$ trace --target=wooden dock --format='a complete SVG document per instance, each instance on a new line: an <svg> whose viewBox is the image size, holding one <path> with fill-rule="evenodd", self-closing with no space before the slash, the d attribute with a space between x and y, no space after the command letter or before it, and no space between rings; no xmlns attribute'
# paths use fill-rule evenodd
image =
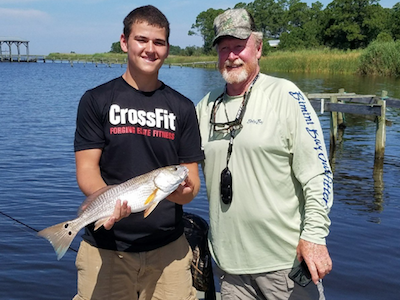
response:
<svg viewBox="0 0 400 300"><path fill-rule="evenodd" d="M66 58L48 57L44 55L14 55L11 57L0 57L0 62L25 62L32 63L30 62L39 63L44 63L48 62L55 63L67 63L72 67L76 64L92 64L96 66L101 65L105 65L109 67L113 65L120 65L121 67L126 63L126 59L121 60L113 59L92 58L88 59L72 58Z"/></svg>
<svg viewBox="0 0 400 300"><path fill-rule="evenodd" d="M11 57L9 56L0 56L0 62L37 62L44 59L45 56L41 55L12 55Z"/></svg>
<svg viewBox="0 0 400 300"><path fill-rule="evenodd" d="M387 97L387 92L384 90L380 96L374 95L358 95L354 93L345 93L343 88L337 93L324 93L306 94L312 105L315 110L322 113L328 110L331 114L330 137L330 151L331 157L336 146L338 138L338 130L344 130L345 125L344 122L343 114L346 113L368 116L372 116L372 118L376 123L375 154L375 160L382 160L384 157L386 138L386 125L390 125L390 121L386 120L386 108L389 107L400 108L400 99L391 98Z"/></svg>

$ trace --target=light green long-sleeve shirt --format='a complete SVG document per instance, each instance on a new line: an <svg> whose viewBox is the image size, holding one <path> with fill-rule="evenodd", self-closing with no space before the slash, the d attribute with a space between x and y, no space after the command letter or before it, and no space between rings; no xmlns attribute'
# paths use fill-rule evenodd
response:
<svg viewBox="0 0 400 300"><path fill-rule="evenodd" d="M233 150L229 165L233 179L233 199L231 205L226 205L220 200L219 189L221 172L226 166L227 151L230 137L228 132L216 132L210 124L210 117L215 99L223 92L223 87L215 90L206 95L196 107L205 156L203 168L209 202L210 218L209 244L214 259L219 267L230 274L254 274L290 268L294 265L299 238L319 244L325 244L325 239L329 232L330 221L328 215L333 199L333 180L319 119L308 100L296 85L286 80L261 74L253 87L243 120L243 127L233 141ZM244 97L229 97L225 95L224 102L220 104L215 117L215 122L233 121Z"/></svg>

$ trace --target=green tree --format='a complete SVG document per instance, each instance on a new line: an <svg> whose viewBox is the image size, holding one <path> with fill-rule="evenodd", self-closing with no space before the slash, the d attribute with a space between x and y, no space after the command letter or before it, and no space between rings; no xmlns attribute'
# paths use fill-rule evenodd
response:
<svg viewBox="0 0 400 300"><path fill-rule="evenodd" d="M354 49L366 47L385 27L386 22L385 18L386 14L384 9L378 4L377 4L379 0L333 0L327 7L325 10L326 14L325 21L324 43L328 46L341 49Z"/></svg>
<svg viewBox="0 0 400 300"><path fill-rule="evenodd" d="M320 46L322 42L321 36L322 28L322 4L319 2L313 3L311 7L308 7L306 3L296 1L290 4L289 9L286 14L287 26L287 30L281 34L279 48L282 49L294 50L299 49L314 48Z"/></svg>
<svg viewBox="0 0 400 300"><path fill-rule="evenodd" d="M287 23L285 17L285 11L288 4L287 0L277 0L276 2L273 0L256 0L248 4L246 8L253 15L255 23L257 29L263 32L265 38L272 39L278 38L282 33L286 31Z"/></svg>
<svg viewBox="0 0 400 300"><path fill-rule="evenodd" d="M392 7L390 21L391 26L390 30L392 35L396 40L400 40L400 2L397 3Z"/></svg>
<svg viewBox="0 0 400 300"><path fill-rule="evenodd" d="M211 8L206 11L201 12L196 18L196 23L192 24L191 29L188 33L188 35L194 35L199 34L202 38L204 42L203 47L204 53L209 54L212 50L212 41L215 35L214 33L213 24L215 17L224 12L224 10L220 9L216 10Z"/></svg>
<svg viewBox="0 0 400 300"><path fill-rule="evenodd" d="M169 54L172 55L182 55L183 50L178 46L170 45L170 47Z"/></svg>
<svg viewBox="0 0 400 300"><path fill-rule="evenodd" d="M118 42L112 43L110 52L113 53L123 53L122 49L121 48L119 40Z"/></svg>

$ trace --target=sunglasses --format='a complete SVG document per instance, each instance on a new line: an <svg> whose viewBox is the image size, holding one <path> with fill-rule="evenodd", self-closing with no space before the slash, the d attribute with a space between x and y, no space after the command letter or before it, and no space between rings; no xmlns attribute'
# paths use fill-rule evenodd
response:
<svg viewBox="0 0 400 300"><path fill-rule="evenodd" d="M216 113L223 99L223 94L219 97L218 97L213 106L212 111L210 118L210 123L213 127L213 130L219 132L219 131L230 132L242 129L243 125L242 124L241 125L244 114L243 104L237 116L234 121L220 122L215 122L215 119Z"/></svg>
<svg viewBox="0 0 400 300"><path fill-rule="evenodd" d="M222 202L227 205L231 203L232 201L233 192L232 187L232 176L230 171L228 167L227 167L221 172L220 189L220 194Z"/></svg>

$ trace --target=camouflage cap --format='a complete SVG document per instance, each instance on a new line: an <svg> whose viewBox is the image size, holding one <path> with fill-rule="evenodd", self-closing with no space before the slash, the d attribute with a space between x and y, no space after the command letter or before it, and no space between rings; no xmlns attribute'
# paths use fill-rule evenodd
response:
<svg viewBox="0 0 400 300"><path fill-rule="evenodd" d="M225 36L229 36L240 39L247 39L254 30L255 32L255 26L253 18L245 9L230 9L217 16L214 21L214 27L215 37L213 40L213 46L217 43L219 39Z"/></svg>

